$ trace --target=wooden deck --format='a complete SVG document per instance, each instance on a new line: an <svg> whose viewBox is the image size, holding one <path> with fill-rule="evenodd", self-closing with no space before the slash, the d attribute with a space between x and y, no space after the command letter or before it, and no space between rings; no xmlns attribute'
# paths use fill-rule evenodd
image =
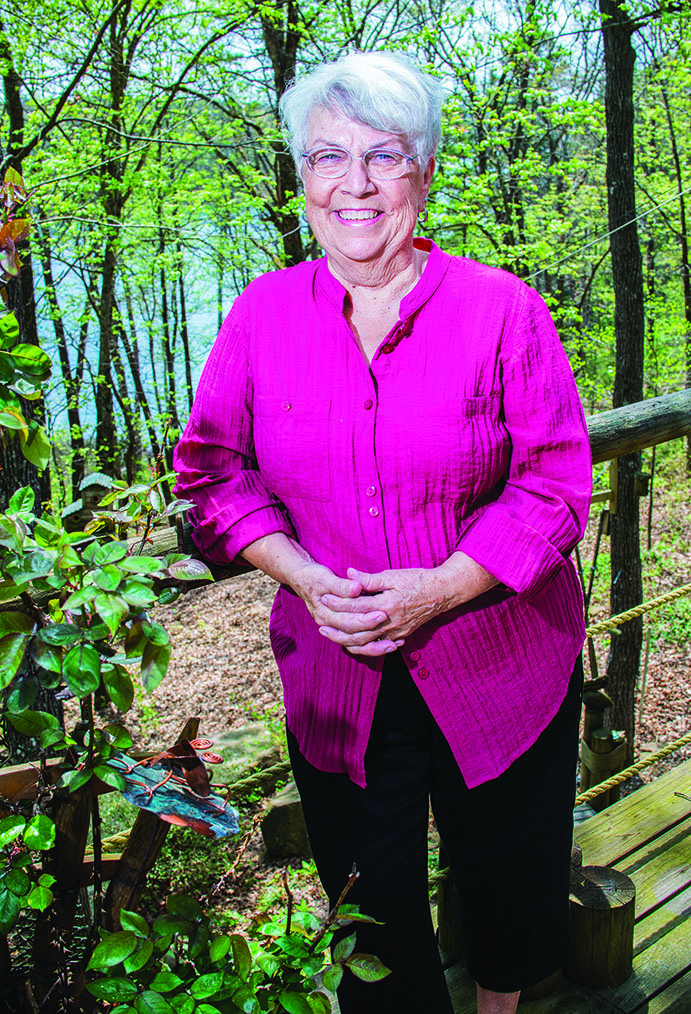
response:
<svg viewBox="0 0 691 1014"><path fill-rule="evenodd" d="M598 992L577 987L564 979L562 985L546 999L522 1001L518 1014L691 1014L691 761L687 761L660 778L579 825L573 835L582 847L584 865L609 865L630 876L636 884L636 915L633 975L619 987ZM475 987L459 964L448 969L447 976L456 1014L476 1014ZM688 798L674 794L683 792Z"/></svg>

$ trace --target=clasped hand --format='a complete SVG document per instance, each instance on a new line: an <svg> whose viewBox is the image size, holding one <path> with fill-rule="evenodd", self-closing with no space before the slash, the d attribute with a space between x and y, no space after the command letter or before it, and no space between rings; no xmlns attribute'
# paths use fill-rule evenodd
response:
<svg viewBox="0 0 691 1014"><path fill-rule="evenodd" d="M328 568L316 563L308 563L301 568L294 587L303 599L319 627L320 633L352 653L370 656L380 656L402 646L413 631L452 605L448 593L447 584L439 569L414 568L389 570L369 575L349 567L346 580L339 578Z"/></svg>

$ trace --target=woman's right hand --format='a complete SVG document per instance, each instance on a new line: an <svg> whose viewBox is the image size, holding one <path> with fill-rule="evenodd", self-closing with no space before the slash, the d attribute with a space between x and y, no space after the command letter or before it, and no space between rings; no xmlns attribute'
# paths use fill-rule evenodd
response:
<svg viewBox="0 0 691 1014"><path fill-rule="evenodd" d="M306 562L294 571L290 581L291 586L304 601L313 618L319 627L334 627L346 634L371 632L373 641L378 639L377 627L387 620L387 614L380 610L367 610L365 606L368 599L362 598L363 610L352 612L337 612L327 607L322 600L325 595L334 595L340 598L356 599L362 593L362 586L359 581L339 578L326 566L313 562Z"/></svg>

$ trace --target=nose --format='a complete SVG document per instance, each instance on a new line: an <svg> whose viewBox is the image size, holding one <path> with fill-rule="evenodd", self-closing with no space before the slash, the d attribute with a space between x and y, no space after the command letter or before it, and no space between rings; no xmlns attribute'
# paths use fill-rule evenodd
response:
<svg viewBox="0 0 691 1014"><path fill-rule="evenodd" d="M341 181L342 188L354 196L362 196L376 191L376 184L370 179L363 158L353 157L351 164L347 172Z"/></svg>

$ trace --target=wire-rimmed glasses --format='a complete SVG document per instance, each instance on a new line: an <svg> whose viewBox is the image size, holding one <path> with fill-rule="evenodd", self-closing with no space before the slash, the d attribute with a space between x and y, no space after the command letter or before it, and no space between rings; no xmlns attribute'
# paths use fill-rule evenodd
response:
<svg viewBox="0 0 691 1014"><path fill-rule="evenodd" d="M411 156L399 151L385 148L372 148L359 157L369 177L376 180L387 180L399 178L406 173L411 162L418 158L417 154ZM335 179L345 176L352 165L353 157L345 148L335 147L316 147L302 155L311 171L320 177Z"/></svg>

